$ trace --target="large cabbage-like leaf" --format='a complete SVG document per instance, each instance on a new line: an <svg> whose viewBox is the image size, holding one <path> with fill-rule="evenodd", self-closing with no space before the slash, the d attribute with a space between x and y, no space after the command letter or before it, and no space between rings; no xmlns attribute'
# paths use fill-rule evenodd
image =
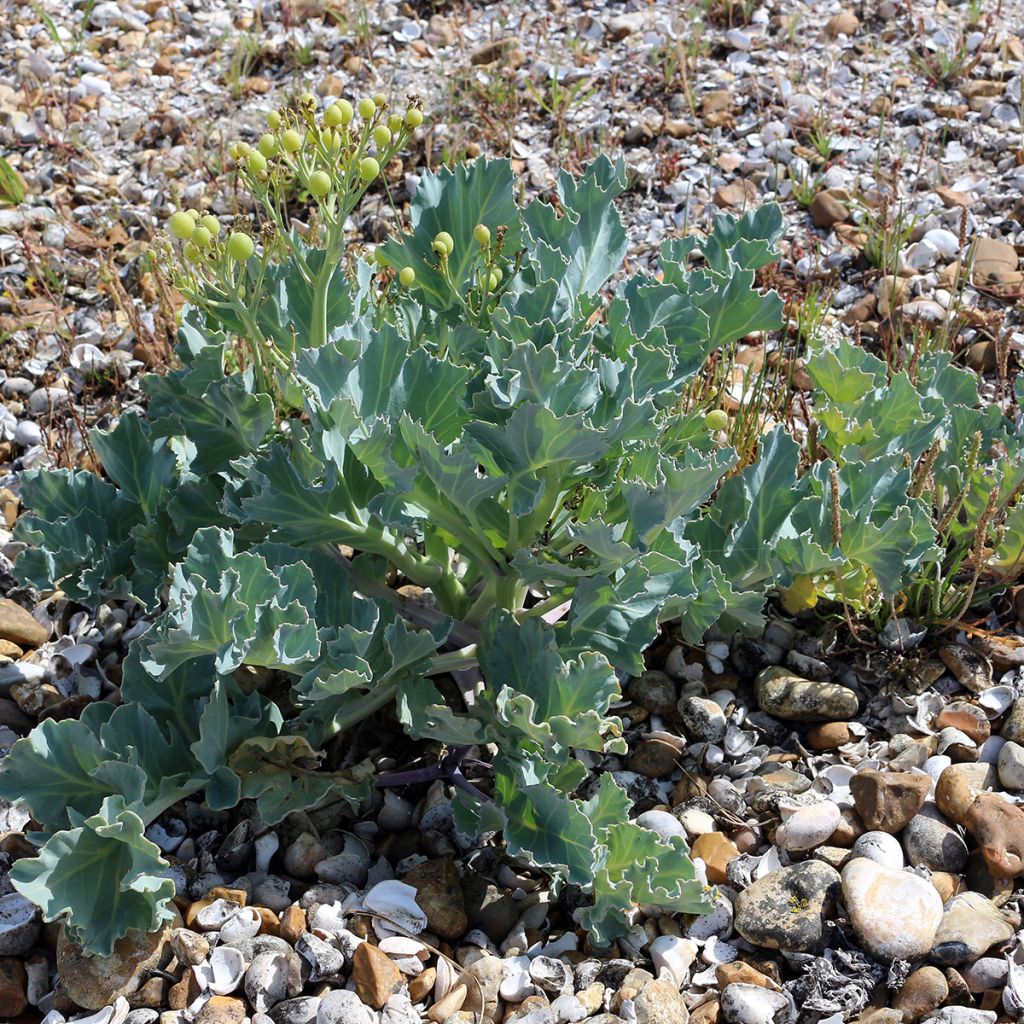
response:
<svg viewBox="0 0 1024 1024"><path fill-rule="evenodd" d="M62 921L69 936L91 952L103 955L111 953L115 941L131 930L151 933L173 917L168 905L174 894L174 882L163 874L166 868L158 847L144 836L145 823L137 814L127 809L120 795L107 798L96 813L88 816L75 827L52 835L35 858L22 858L11 868L10 877L17 890L41 908L46 921Z"/></svg>

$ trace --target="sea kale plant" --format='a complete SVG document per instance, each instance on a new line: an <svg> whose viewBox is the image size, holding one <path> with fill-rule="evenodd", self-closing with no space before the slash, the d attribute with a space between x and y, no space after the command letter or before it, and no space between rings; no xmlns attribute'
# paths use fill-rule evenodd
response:
<svg viewBox="0 0 1024 1024"><path fill-rule="evenodd" d="M553 197L523 203L509 162L486 160L422 175L411 206L411 227L378 246L371 262L346 249L345 222L422 120L417 105L393 114L382 97L318 111L312 96L272 114L259 144L231 149L261 222L223 223L186 209L172 215L163 251L185 296L176 370L147 378L148 415L124 414L113 430L91 437L104 472L33 471L24 476L21 578L39 588L58 586L74 601L134 600L151 611L154 624L130 646L117 704L97 701L78 720L44 721L3 760L0 794L26 802L37 824L38 855L15 863L12 882L89 950L104 952L128 929L152 930L169 918L174 885L145 827L190 794L220 811L250 800L265 823L339 799L358 809L372 787L445 779L454 794L455 827L466 836L501 836L509 854L583 890L578 921L600 945L622 933L637 905L700 913L706 897L681 838L665 839L629 821L630 801L609 770L593 786L586 766L623 752L620 682L644 669L644 651L665 622L696 645L710 627L757 630L769 591L802 608L825 596L894 598L945 557L935 510L959 499L944 529L984 502L984 470L1010 425L980 411L968 377L938 356L911 379L851 346L814 354L806 369L824 396L810 454L781 424L765 430L753 461L743 466L729 443L725 410L693 403L708 358L782 322L781 299L756 290L755 273L773 261L782 215L771 205L738 219L719 215L711 235L666 241L656 274L622 274L628 239L613 204L628 184L623 167L600 158L578 179L562 172ZM441 752L437 765L378 777L356 753L355 730L372 715L389 715ZM975 452L968 499L960 466L963 444ZM313 213L301 227L288 214L307 205Z"/></svg>

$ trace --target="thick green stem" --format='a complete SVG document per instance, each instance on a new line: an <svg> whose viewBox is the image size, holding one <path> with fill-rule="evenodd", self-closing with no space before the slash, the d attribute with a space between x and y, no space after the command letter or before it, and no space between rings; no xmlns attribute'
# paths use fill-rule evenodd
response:
<svg viewBox="0 0 1024 1024"><path fill-rule="evenodd" d="M356 725L394 700L397 692L397 683L381 686L353 703L345 713L336 716L324 732L324 741Z"/></svg>
<svg viewBox="0 0 1024 1024"><path fill-rule="evenodd" d="M311 347L316 348L322 347L326 342L328 337L327 315L329 288L336 266L330 246L324 253L324 261L314 280L313 307L309 343Z"/></svg>

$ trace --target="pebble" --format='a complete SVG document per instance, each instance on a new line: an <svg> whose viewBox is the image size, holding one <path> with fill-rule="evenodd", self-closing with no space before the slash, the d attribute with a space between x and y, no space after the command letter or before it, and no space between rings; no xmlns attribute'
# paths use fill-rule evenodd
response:
<svg viewBox="0 0 1024 1024"><path fill-rule="evenodd" d="M97 1010L112 1004L120 997L130 996L136 992L149 971L161 969L172 956L167 929L151 934L132 932L116 942L112 953L106 956L87 954L62 931L57 944L57 964L63 989L69 998L84 1009Z"/></svg>
<svg viewBox="0 0 1024 1024"><path fill-rule="evenodd" d="M7 598L0 598L0 640L6 640L23 647L36 647L46 642L49 637L49 630L38 622L29 611Z"/></svg>
<svg viewBox="0 0 1024 1024"><path fill-rule="evenodd" d="M289 991L290 960L296 954L287 955L283 953L270 951L256 954L246 972L244 986L246 995L251 1005L259 1012L265 1012L289 996L298 993Z"/></svg>
<svg viewBox="0 0 1024 1024"><path fill-rule="evenodd" d="M681 989L688 979L691 966L696 958L698 951L696 943L691 939L673 935L660 935L649 944L648 952L659 978L671 981L677 989Z"/></svg>
<svg viewBox="0 0 1024 1024"><path fill-rule="evenodd" d="M997 772L992 765L980 763L962 763L952 765L943 771L936 783L934 797L937 807L946 818L959 825L966 826L968 812L979 794L996 786L998 782Z"/></svg>
<svg viewBox="0 0 1024 1024"><path fill-rule="evenodd" d="M721 706L715 700L694 696L684 696L678 701L677 710L685 731L691 740L719 743L725 738L727 720Z"/></svg>
<svg viewBox="0 0 1024 1024"><path fill-rule="evenodd" d="M902 1012L904 1022L914 1022L939 1007L949 995L949 987L944 974L937 968L929 965L920 968L909 975L892 1002L894 1007Z"/></svg>
<svg viewBox="0 0 1024 1024"><path fill-rule="evenodd" d="M632 1002L637 1024L686 1024L688 1013L686 1004L674 983L656 978L644 985Z"/></svg>
<svg viewBox="0 0 1024 1024"><path fill-rule="evenodd" d="M826 800L809 806L799 807L788 814L776 833L776 843L783 849L796 852L810 850L826 842L838 826L841 819L841 810L836 804Z"/></svg>
<svg viewBox="0 0 1024 1024"><path fill-rule="evenodd" d="M1018 792L1024 790L1024 746L1012 741L1007 741L1001 746L998 757L998 773L1000 782L1004 788Z"/></svg>
<svg viewBox="0 0 1024 1024"><path fill-rule="evenodd" d="M763 711L783 720L804 722L845 721L855 716L859 708L858 698L852 690L838 684L803 679L778 666L770 666L760 672L755 681L755 694L759 708Z"/></svg>
<svg viewBox="0 0 1024 1024"><path fill-rule="evenodd" d="M761 986L737 983L726 986L721 993L720 1000L721 1013L730 1024L774 1024L776 1015L788 1008L789 1002L783 993L769 990Z"/></svg>
<svg viewBox="0 0 1024 1024"><path fill-rule="evenodd" d="M840 874L822 861L809 860L774 871L756 880L741 893L736 901L735 928L742 937L756 946L800 952L816 952L821 948L825 934L827 915L839 892Z"/></svg>
<svg viewBox="0 0 1024 1024"><path fill-rule="evenodd" d="M376 1024L372 1010L365 1006L354 992L336 989L329 992L321 999L317 1012L316 1024Z"/></svg>
<svg viewBox="0 0 1024 1024"><path fill-rule="evenodd" d="M740 855L737 845L720 832L715 831L700 834L691 846L691 856L700 859L704 862L708 881L712 884L724 884L727 880L728 865Z"/></svg>
<svg viewBox="0 0 1024 1024"><path fill-rule="evenodd" d="M935 889L928 881L906 871L896 871L864 858L856 858L847 863L842 872L842 894L854 930L866 949L874 956L887 959L915 960L926 955L931 948L943 913L942 901Z"/></svg>
<svg viewBox="0 0 1024 1024"><path fill-rule="evenodd" d="M966 892L954 897L946 906L934 942L931 954L933 960L945 966L959 966L976 960L994 946L1007 942L1013 937L1015 930L991 900L976 892Z"/></svg>
<svg viewBox="0 0 1024 1024"><path fill-rule="evenodd" d="M852 849L852 856L866 858L892 870L901 870L904 866L903 851L898 840L892 835L886 832L878 831L866 832L855 840Z"/></svg>
<svg viewBox="0 0 1024 1024"><path fill-rule="evenodd" d="M22 1014L28 1006L27 985L28 981L24 964L18 957L4 956L0 958L0 1018L10 1020Z"/></svg>
<svg viewBox="0 0 1024 1024"><path fill-rule="evenodd" d="M363 942L355 950L352 968L352 981L356 992L364 1003L378 1009L382 1008L390 996L400 991L404 984L401 972L396 964L385 954L368 942Z"/></svg>
<svg viewBox="0 0 1024 1024"><path fill-rule="evenodd" d="M939 648L939 657L964 688L976 693L983 691L992 685L992 665L986 658L971 647L963 644L946 644Z"/></svg>
<svg viewBox="0 0 1024 1024"><path fill-rule="evenodd" d="M985 792L978 795L970 807L966 816L966 827L978 844L989 872L994 879L1009 879L1024 873L1024 808L1010 803L998 794Z"/></svg>
<svg viewBox="0 0 1024 1024"><path fill-rule="evenodd" d="M867 830L895 833L903 829L922 807L931 787L931 778L925 773L908 772L874 771L859 771L850 781L850 790L857 810Z"/></svg>
<svg viewBox="0 0 1024 1024"><path fill-rule="evenodd" d="M933 871L947 872L958 874L965 869L968 856L967 846L957 830L947 822L933 805L927 803L902 831L901 838L909 864L914 867L926 867Z"/></svg>
<svg viewBox="0 0 1024 1024"><path fill-rule="evenodd" d="M631 680L628 689L628 697L641 707L655 714L663 715L672 713L676 709L677 699L677 685L664 671L650 670Z"/></svg>
<svg viewBox="0 0 1024 1024"><path fill-rule="evenodd" d="M426 917L428 928L442 938L451 941L460 938L465 932L469 922L465 912L465 902L458 870L451 858L441 858L425 862L414 868L404 876L403 881L416 890L416 901Z"/></svg>
<svg viewBox="0 0 1024 1024"><path fill-rule="evenodd" d="M674 836L685 837L685 830L679 820L672 814L666 811L656 810L652 810L641 813L634 821L638 826L652 830L664 839Z"/></svg>

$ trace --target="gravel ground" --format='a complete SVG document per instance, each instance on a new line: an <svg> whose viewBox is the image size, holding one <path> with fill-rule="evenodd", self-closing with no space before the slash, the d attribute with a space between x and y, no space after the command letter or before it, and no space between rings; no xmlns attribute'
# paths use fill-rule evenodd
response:
<svg viewBox="0 0 1024 1024"><path fill-rule="evenodd" d="M22 592L11 577L20 472L38 466L90 466L85 431L140 403L139 375L168 364L175 302L146 255L154 232L181 200L229 213L234 201L225 145L258 136L267 110L296 93L421 95L429 117L388 198L372 197L352 227L353 244L371 244L399 214L423 167L483 154L510 156L531 190L546 190L558 165L576 169L601 152L623 155L635 181L622 206L641 265L665 237L772 199L782 203L787 227L771 282L788 298L790 319L809 336L877 338L930 329L984 377L987 398L1003 402L1023 347L1024 157L1024 4L869 1L863 4L740 0L459 4L209 0L23 4L0 0L0 150L25 184L25 201L0 209L0 594L0 752L42 717L65 717L114 692L127 642L145 625L131 607L78 608L61 596ZM1024 863L1024 661L1016 644L893 628L879 635L869 657L833 628L773 620L759 641L713 638L698 652L665 636L625 695L630 755L592 764L627 786L643 825L689 838L699 871L718 888L713 911L698 919L636 913L632 931L611 950L592 951L571 921L572 891L553 894L542 876L457 836L441 784L381 793L356 823L325 810L268 829L250 814L214 814L196 801L169 813L148 834L167 853L179 891L180 927L123 941L111 959L84 958L26 908L5 877L11 858L26 852L24 812L0 802L0 1019L101 1024L313 1024L561 1024L716 1024L891 1024L928 1019L948 1024L990 1024L1024 1015L1024 936L1018 879ZM1002 606L983 625L1024 634Z"/></svg>

